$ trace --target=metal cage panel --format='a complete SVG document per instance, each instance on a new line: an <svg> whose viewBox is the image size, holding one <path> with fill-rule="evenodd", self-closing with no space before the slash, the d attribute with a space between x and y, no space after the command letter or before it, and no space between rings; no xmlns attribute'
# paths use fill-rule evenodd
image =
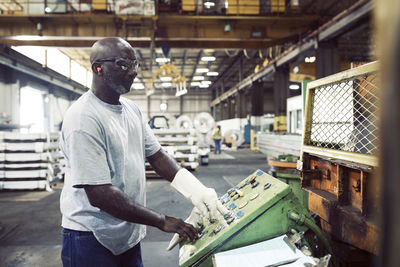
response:
<svg viewBox="0 0 400 267"><path fill-rule="evenodd" d="M376 155L378 143L377 114L378 106L377 67L377 63L375 62L330 76L309 84L307 105L306 109L306 126L303 145L325 149L330 149L367 155Z"/></svg>

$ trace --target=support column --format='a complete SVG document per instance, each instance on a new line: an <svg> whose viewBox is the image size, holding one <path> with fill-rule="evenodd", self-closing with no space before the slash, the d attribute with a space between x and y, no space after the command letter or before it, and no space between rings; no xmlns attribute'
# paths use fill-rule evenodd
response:
<svg viewBox="0 0 400 267"><path fill-rule="evenodd" d="M242 93L238 92L235 97L235 117L237 118L241 118L242 116L242 109L241 104L242 106L241 94Z"/></svg>
<svg viewBox="0 0 400 267"><path fill-rule="evenodd" d="M218 121L222 120L222 102L221 102L215 106L216 116L215 115L215 120Z"/></svg>
<svg viewBox="0 0 400 267"><path fill-rule="evenodd" d="M339 72L339 59L337 46L337 42L334 40L330 41L324 42L318 42L318 47L316 51L316 79L318 79Z"/></svg>
<svg viewBox="0 0 400 267"><path fill-rule="evenodd" d="M244 114L247 118L249 114L250 116L251 114L251 94L248 89L247 91L242 94L244 101L242 101L243 103L243 108Z"/></svg>
<svg viewBox="0 0 400 267"><path fill-rule="evenodd" d="M253 82L253 85L251 91L251 105L252 103L251 114L253 116L262 116L264 112L263 109L264 109L263 84L262 82Z"/></svg>
<svg viewBox="0 0 400 267"><path fill-rule="evenodd" d="M183 113L183 97L185 96L181 95L180 98L179 102L180 106L179 113L181 116Z"/></svg>
<svg viewBox="0 0 400 267"><path fill-rule="evenodd" d="M147 112L148 120L152 119L151 118L150 111L150 105L151 107L150 102L150 96L147 96Z"/></svg>
<svg viewBox="0 0 400 267"><path fill-rule="evenodd" d="M228 107L227 100L226 100L222 102L221 105L221 120L223 120L227 119L228 115L227 113Z"/></svg>
<svg viewBox="0 0 400 267"><path fill-rule="evenodd" d="M244 58L240 57L239 66L239 82L241 82L243 77L243 59Z"/></svg>
<svg viewBox="0 0 400 267"><path fill-rule="evenodd" d="M289 94L289 68L287 67L281 67L276 69L276 71L274 75L274 81L273 85L274 89L274 110L275 116L286 116L286 100Z"/></svg>
<svg viewBox="0 0 400 267"><path fill-rule="evenodd" d="M227 100L228 106L227 115L228 119L232 119L234 116L234 103L232 103L233 98L232 100L232 98L228 98Z"/></svg>

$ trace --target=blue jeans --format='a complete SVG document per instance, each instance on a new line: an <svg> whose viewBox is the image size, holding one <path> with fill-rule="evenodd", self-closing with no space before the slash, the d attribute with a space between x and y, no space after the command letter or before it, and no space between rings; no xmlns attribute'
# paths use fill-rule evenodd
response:
<svg viewBox="0 0 400 267"><path fill-rule="evenodd" d="M214 154L221 154L221 144L220 146L221 140L219 139L214 139L215 146L214 147Z"/></svg>
<svg viewBox="0 0 400 267"><path fill-rule="evenodd" d="M141 255L140 243L127 251L119 255L113 255L112 252L99 243L92 232L86 232L70 230L64 228L62 231L63 244L61 254L62 262L64 267L139 267L143 267Z"/></svg>

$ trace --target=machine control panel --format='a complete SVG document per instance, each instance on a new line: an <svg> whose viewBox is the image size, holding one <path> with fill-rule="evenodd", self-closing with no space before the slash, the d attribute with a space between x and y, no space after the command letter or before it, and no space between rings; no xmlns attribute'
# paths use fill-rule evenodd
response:
<svg viewBox="0 0 400 267"><path fill-rule="evenodd" d="M257 170L238 184L228 190L225 194L220 197L220 202L231 212L224 217L226 218L211 223L207 221L202 222L205 227L201 231L197 240L193 242L186 242L181 246L180 251L179 262L180 266L197 266L196 262L207 256L208 253L213 250L219 245L223 244L225 240L239 232L266 210L290 192L289 186L260 170Z"/></svg>

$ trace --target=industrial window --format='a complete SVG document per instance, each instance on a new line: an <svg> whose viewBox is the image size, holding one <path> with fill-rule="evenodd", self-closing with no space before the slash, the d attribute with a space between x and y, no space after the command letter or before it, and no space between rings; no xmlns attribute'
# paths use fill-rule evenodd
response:
<svg viewBox="0 0 400 267"><path fill-rule="evenodd" d="M44 121L45 121L44 114L44 102L43 95L41 91L28 86L26 87L22 87L20 91L20 124L26 126L31 126L28 128L22 128L20 132L26 133L30 132L31 133L45 132L45 128Z"/></svg>

